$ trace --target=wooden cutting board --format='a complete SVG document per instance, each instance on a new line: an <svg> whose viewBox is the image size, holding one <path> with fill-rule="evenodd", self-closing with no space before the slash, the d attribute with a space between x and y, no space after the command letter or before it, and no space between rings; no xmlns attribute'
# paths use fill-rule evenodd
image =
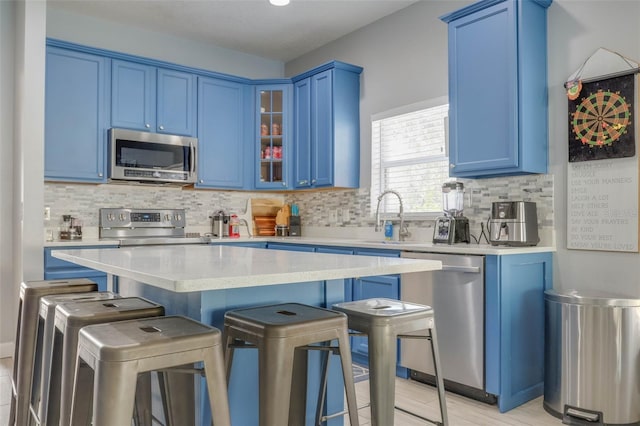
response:
<svg viewBox="0 0 640 426"><path fill-rule="evenodd" d="M278 213L284 204L284 199L267 199L251 198L251 206L254 226L253 235L264 236L270 236L275 235L275 219Z"/></svg>

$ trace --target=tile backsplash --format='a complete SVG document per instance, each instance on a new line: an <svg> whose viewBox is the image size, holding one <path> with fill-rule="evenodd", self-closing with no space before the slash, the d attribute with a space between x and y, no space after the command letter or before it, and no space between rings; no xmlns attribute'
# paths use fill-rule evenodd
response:
<svg viewBox="0 0 640 426"><path fill-rule="evenodd" d="M244 211L247 201L251 198L282 198L285 202L298 204L303 226L316 227L341 227L346 231L352 227L373 227L374 220L371 208L369 188L283 193L227 191L185 190L179 188L118 184L93 185L62 183L45 183L45 206L50 208L51 220L45 222L45 230L57 229L64 213L82 219L84 227L98 228L98 209L102 207L159 208L185 208L187 212L187 223L189 227L205 233L210 227L210 214L221 209L239 213ZM480 234L480 222L484 222L490 217L491 202L503 200L523 200L536 202L540 232L553 231L553 189L554 181L552 175L528 175L515 177L465 180L465 214L469 219L472 234ZM414 228L428 228L433 226L433 221L420 221L412 220L409 225Z"/></svg>

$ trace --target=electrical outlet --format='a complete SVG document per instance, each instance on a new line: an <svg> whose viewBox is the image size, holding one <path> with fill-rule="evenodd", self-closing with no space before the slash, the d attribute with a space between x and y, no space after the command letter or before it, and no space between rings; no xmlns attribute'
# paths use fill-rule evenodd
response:
<svg viewBox="0 0 640 426"><path fill-rule="evenodd" d="M332 223L337 223L338 219L338 217L337 210L333 209L335 210L330 210L329 215L329 222Z"/></svg>
<svg viewBox="0 0 640 426"><path fill-rule="evenodd" d="M49 221L51 218L51 212L50 207L45 207L44 210L44 220Z"/></svg>

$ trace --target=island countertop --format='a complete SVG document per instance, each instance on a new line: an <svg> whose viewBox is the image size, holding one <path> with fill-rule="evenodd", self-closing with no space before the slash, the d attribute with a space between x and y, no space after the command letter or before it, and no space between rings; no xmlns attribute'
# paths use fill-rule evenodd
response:
<svg viewBox="0 0 640 426"><path fill-rule="evenodd" d="M227 289L370 276L440 270L442 266L440 261L426 260L286 251L227 246L195 245L179 246L150 246L96 249L57 250L52 253L53 257L114 275L135 280L143 283L179 293L186 292Z"/></svg>

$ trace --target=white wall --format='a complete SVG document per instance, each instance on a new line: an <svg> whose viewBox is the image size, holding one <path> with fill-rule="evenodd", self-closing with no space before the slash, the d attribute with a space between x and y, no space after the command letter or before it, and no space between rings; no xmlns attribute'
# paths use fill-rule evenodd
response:
<svg viewBox="0 0 640 426"><path fill-rule="evenodd" d="M640 255L597 251L589 252L566 249L566 210L568 114L567 100L562 84L597 48L604 46L640 62L640 2L619 0L555 0L548 11L549 128L549 157L550 173L554 175L555 221L558 251L554 257L554 287L561 288L600 289L640 298L640 286L637 278L640 273ZM422 1L286 64L285 72L289 75L334 58L364 66L361 106L361 181L363 186L369 183L370 141L370 115L398 106L447 94L446 26L438 20L438 16L457 9L469 3L457 1L438 2ZM635 120L637 125L639 114L636 110Z"/></svg>
<svg viewBox="0 0 640 426"><path fill-rule="evenodd" d="M284 76L284 64L280 61L272 60L219 47L209 44L180 38L159 32L150 31L95 18L76 14L49 6L47 10L47 37L59 39L76 43L140 56L248 78L279 78Z"/></svg>
<svg viewBox="0 0 640 426"><path fill-rule="evenodd" d="M562 85L569 76L577 70L586 59L600 47L605 47L618 52L636 61L640 61L640 1L593 1L557 0L550 6L548 22L549 118L550 170L555 176L555 196L558 251L556 257L555 280L554 287L560 288L600 289L640 298L640 254L572 250L566 250L567 210L568 112L567 98ZM636 109L633 125L638 126L640 115Z"/></svg>
<svg viewBox="0 0 640 426"><path fill-rule="evenodd" d="M10 1L0 1L0 201L0 256L0 311L3 315L0 319L0 357L11 355L11 347L9 343L13 340L15 333L15 307L18 294L13 275L13 227L12 223L13 209L12 195L13 169L13 146L14 72L13 67L14 61L15 3Z"/></svg>

